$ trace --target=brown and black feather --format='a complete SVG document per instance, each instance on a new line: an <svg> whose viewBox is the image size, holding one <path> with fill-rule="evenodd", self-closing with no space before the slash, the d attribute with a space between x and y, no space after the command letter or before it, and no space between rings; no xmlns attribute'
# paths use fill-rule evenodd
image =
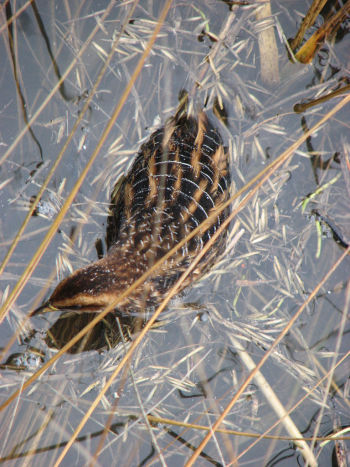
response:
<svg viewBox="0 0 350 467"><path fill-rule="evenodd" d="M221 206L228 198L230 181L227 156L219 132L210 122L204 113L200 112L197 119L185 114L169 119L165 126L154 132L142 147L128 174L118 182L112 196L112 207L108 221L107 236L108 253L105 258L75 272L59 284L47 303L55 308L65 308L98 309L107 306L166 253ZM227 208L215 216L208 229L202 231L187 242L158 268L148 279L116 307L122 312L139 312L160 303L169 289L191 263L228 215ZM199 277L215 262L225 246L226 235L222 234L187 279L182 288L188 286L190 282Z"/></svg>

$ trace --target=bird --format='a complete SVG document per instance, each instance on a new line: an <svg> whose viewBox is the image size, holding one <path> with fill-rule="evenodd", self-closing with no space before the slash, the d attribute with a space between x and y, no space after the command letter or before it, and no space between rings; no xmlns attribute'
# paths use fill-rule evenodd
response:
<svg viewBox="0 0 350 467"><path fill-rule="evenodd" d="M111 205L107 223L107 256L73 273L59 283L48 300L41 309L93 311L102 310L113 302L154 264L210 216L208 227L200 230L152 272L141 285L117 303L116 308L119 313L126 315L140 314L157 307L181 275L185 271L228 216L230 207L220 208L229 198L230 176L228 154L218 129L213 126L204 110L200 110L195 117L183 109L168 119L162 127L157 129L141 147L129 171L116 184L111 197ZM179 293L208 271L225 249L227 232L223 232L201 259L180 287Z"/></svg>

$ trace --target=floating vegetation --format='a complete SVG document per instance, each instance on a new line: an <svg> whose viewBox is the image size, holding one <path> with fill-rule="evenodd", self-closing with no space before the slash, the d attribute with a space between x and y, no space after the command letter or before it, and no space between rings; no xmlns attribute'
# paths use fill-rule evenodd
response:
<svg viewBox="0 0 350 467"><path fill-rule="evenodd" d="M348 380L350 191L349 118L348 21L343 18L349 2L340 7L328 1L325 11L317 7L295 47L288 44L307 15L305 2L263 4L221 1L201 2L51 2L4 3L1 23L3 60L0 102L0 161L1 343L0 413L2 421L1 462L49 465L113 465L123 459L122 465L159 464L225 464L282 465L288 456L292 464L329 466L332 460L341 466L349 451L347 384ZM189 90L189 115L198 115L201 108L220 134L231 173L228 205L231 213L224 218L227 235L225 252L198 282L187 281L188 288L181 287L191 273L187 266L149 315L137 323L123 321L123 313L115 314L113 302L97 313L52 312L31 316L49 298L58 282L79 268L105 257L109 244L106 233L110 201L116 180L127 176L140 148L176 113L180 89ZM309 38L320 38L305 56L308 64L291 62L287 47L302 56ZM316 223L329 235L317 236ZM215 252L214 234L207 244Z"/></svg>

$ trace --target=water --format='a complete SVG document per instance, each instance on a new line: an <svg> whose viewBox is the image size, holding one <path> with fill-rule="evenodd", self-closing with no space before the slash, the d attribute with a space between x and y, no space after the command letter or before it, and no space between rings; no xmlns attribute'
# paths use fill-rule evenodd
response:
<svg viewBox="0 0 350 467"><path fill-rule="evenodd" d="M350 195L348 122L349 104L315 133L269 181L236 217L244 234L213 271L175 300L137 348L130 366L113 382L62 461L62 465L87 465L97 449L99 465L159 464L159 451L167 465L183 465L206 434L198 430L162 424L147 426L140 413L207 426L212 424L250 373L237 352L236 339L257 363L272 342L344 250L330 237L321 237L320 253L313 209L334 224L347 244L350 238L349 199ZM282 42L277 38L280 84L267 85L261 78L255 6L236 6L223 46L215 40L229 20L229 6L220 1L187 5L174 1L158 37L114 125L64 219L0 328L3 348L15 334L19 336L3 356L2 363L15 354L26 370L3 368L0 393L2 403L57 351L47 345L47 332L59 318L58 312L32 318L20 332L19 326L25 316L49 296L58 279L98 258L96 242L105 250L106 220L112 188L150 133L176 111L179 90L188 89L198 109L205 105L229 148L234 192L257 174L302 135L339 102L341 96L296 115L293 106L347 81L347 36L321 49L311 65L291 65ZM127 85L154 27L163 3L152 1L138 5L128 21L131 4L115 4L106 20L101 18L109 2L71 3L40 2L36 3L45 32L30 6L12 26L16 34L16 68L21 92L16 87L6 25L2 19L1 55L6 62L1 71L0 113L1 257L5 255L26 214L82 110L110 48L122 25L127 25L110 64L37 209L1 277L1 290L5 294L15 286L87 163ZM322 436L349 423L345 394L349 368L347 361L334 369L334 380L339 389L316 384L348 350L348 324L342 325L350 267L347 257L312 301L266 363L261 371L286 409L297 403L310 389L315 389L290 415L303 436ZM131 344L129 340L110 349L64 355L1 413L1 459L8 464L54 464L77 426ZM241 455L240 464L293 466L302 461L287 441L264 440L244 453L254 439L220 434L205 447L199 465L222 465ZM262 434L279 418L255 381L251 383L225 419L224 428ZM60 88L16 145L14 140L84 45L98 21L100 28ZM305 15L305 3L274 2L272 8L281 30L289 37L296 33L297 11ZM227 128L212 115L213 101L219 96L229 117ZM330 465L334 443L314 449L320 465ZM303 213L301 202L314 192ZM286 435L280 424L272 433ZM57 63L55 70L45 36Z"/></svg>

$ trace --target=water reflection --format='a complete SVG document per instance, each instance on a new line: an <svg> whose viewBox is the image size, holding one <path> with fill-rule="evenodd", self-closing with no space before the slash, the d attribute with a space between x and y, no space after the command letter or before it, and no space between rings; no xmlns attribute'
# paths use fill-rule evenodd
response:
<svg viewBox="0 0 350 467"><path fill-rule="evenodd" d="M51 325L41 339L42 331L35 330L28 336L21 336L22 344L27 347L26 351L13 353L0 365L0 369L14 370L19 371L36 371L44 362L47 358L47 349L44 348L45 344L51 349L60 350L74 337L84 328L91 323L98 313L91 312L63 311L56 321ZM119 343L129 341L133 335L141 330L145 325L147 320L139 316L121 315L117 310L107 315L68 350L67 353L72 354L77 354L83 352L109 350L115 348ZM40 349L32 344L37 344L38 335L41 342Z"/></svg>
<svg viewBox="0 0 350 467"><path fill-rule="evenodd" d="M68 352L73 354L85 351L94 350L110 349L115 347L119 343L123 341L128 340L133 333L140 331L145 324L145 320L141 318L133 316L122 316L116 312L109 314L89 331L86 335L70 348ZM88 313L64 312L52 326L48 330L46 333L45 341L48 346L52 348L60 349L65 345L97 316L99 313Z"/></svg>

